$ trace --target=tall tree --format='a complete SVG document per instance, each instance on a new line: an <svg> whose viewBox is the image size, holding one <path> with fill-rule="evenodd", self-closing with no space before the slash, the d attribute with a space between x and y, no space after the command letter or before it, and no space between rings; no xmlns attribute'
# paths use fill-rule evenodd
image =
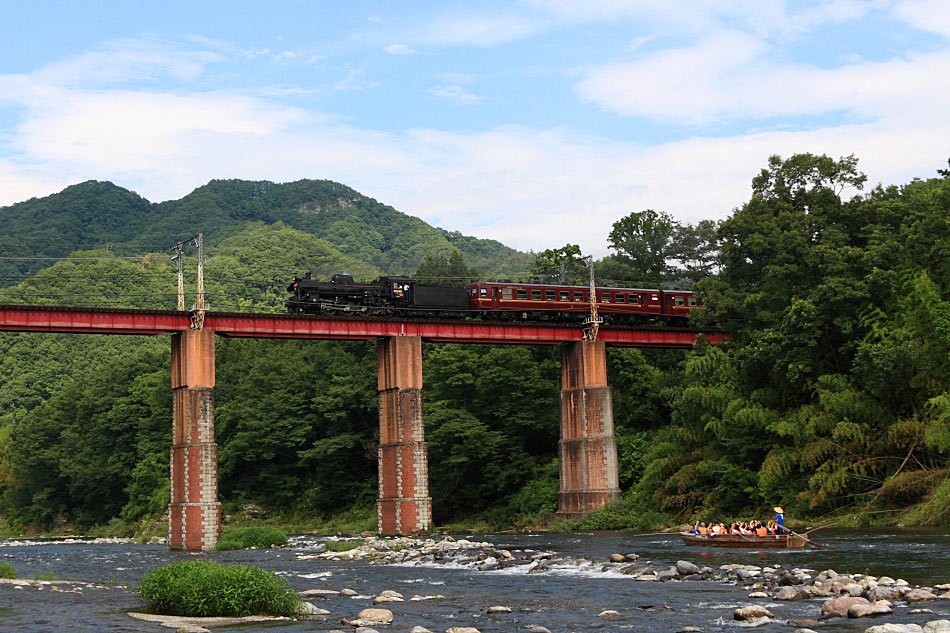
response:
<svg viewBox="0 0 950 633"><path fill-rule="evenodd" d="M465 265L463 255L456 249L448 257L443 254L434 255L426 255L416 270L413 276L419 283L447 286L462 286L479 280L478 271Z"/></svg>
<svg viewBox="0 0 950 633"><path fill-rule="evenodd" d="M671 255L671 239L676 224L668 213L647 209L639 212L633 212L614 223L608 238L608 243L611 249L617 252L618 256L631 264L635 272L644 274L660 279L669 269L667 262Z"/></svg>

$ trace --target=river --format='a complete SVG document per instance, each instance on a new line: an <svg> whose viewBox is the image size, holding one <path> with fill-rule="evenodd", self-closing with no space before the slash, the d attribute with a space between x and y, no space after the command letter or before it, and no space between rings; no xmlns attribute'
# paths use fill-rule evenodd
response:
<svg viewBox="0 0 950 633"><path fill-rule="evenodd" d="M13 565L21 578L48 577L89 582L96 586L24 587L0 584L0 631L35 632L109 632L168 631L155 624L133 620L126 612L144 607L134 587L147 571L165 563L193 559L259 566L285 577L296 590L353 588L359 596L312 600L332 614L325 620L230 627L221 631L326 631L341 628L340 617L354 618L379 592L389 589L404 593L407 602L381 605L395 612L394 624L379 631L404 632L419 624L439 633L453 626L474 626L484 633L524 631L537 624L554 632L674 632L691 625L705 631L742 631L731 617L736 606L763 604L775 614L776 620L758 631L793 631L785 619L817 619L822 599L785 602L748 598L749 588L709 581L642 582L579 559L604 561L611 553L636 553L657 565L670 565L680 559L712 567L733 563L798 568L889 576L928 586L950 582L950 533L929 531L821 531L815 538L836 549L762 550L686 548L676 535L638 535L622 532L559 534L504 534L468 537L517 552L554 551L562 562L541 573L526 574L527 564L494 571L477 571L471 563L371 565L365 561L334 561L297 558L301 554L312 552L320 537L294 538L290 545L277 549L193 554L167 551L166 546L83 542L0 540L0 561ZM902 602L895 603L895 614L873 620L828 620L809 626L821 632L858 631L882 622L918 623L950 617L950 599L914 605L933 610L933 614L912 614ZM487 615L486 609L494 604L512 608L512 613ZM413 594L445 596L413 603L407 599ZM608 608L620 612L620 617L604 618L597 615Z"/></svg>

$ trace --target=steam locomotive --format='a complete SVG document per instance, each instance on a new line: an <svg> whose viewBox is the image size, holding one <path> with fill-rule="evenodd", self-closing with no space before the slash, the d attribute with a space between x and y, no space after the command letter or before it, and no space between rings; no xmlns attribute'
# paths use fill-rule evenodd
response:
<svg viewBox="0 0 950 633"><path fill-rule="evenodd" d="M507 281L470 283L463 288L422 284L408 277L396 276L381 277L371 283L357 283L349 274L336 274L328 281L313 280L310 272L303 277L295 277L287 289L291 294L285 304L290 313L333 315L400 316L453 319L474 317L495 320L523 320L569 322L582 322L590 313L590 287ZM691 291L613 287L597 287L595 298L599 314L606 323L639 324L662 322L685 326L690 310L701 307L702 303Z"/></svg>

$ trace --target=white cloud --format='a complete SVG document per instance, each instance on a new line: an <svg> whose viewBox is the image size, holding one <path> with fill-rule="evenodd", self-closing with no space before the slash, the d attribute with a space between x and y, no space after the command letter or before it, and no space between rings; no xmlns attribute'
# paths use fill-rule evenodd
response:
<svg viewBox="0 0 950 633"><path fill-rule="evenodd" d="M448 15L435 18L417 37L424 42L439 45L470 45L487 47L522 39L541 32L545 26L541 21L527 16L515 14L497 15Z"/></svg>
<svg viewBox="0 0 950 633"><path fill-rule="evenodd" d="M404 44L392 44L384 47L385 52L394 55L414 55L417 51L408 46Z"/></svg>
<svg viewBox="0 0 950 633"><path fill-rule="evenodd" d="M950 4L945 0L903 0L894 6L894 12L896 16L918 29L937 33L950 38Z"/></svg>
<svg viewBox="0 0 950 633"><path fill-rule="evenodd" d="M470 105L483 102L485 98L466 91L458 85L442 85L425 90L429 94L462 105Z"/></svg>
<svg viewBox="0 0 950 633"><path fill-rule="evenodd" d="M614 113L697 125L732 120L849 112L858 117L901 116L919 116L923 111L946 112L950 107L950 83L932 80L950 74L950 50L911 54L885 61L851 63L834 69L777 62L770 59L768 45L762 39L733 31L714 34L686 48L658 51L631 63L611 64L589 68L574 88L580 97Z"/></svg>

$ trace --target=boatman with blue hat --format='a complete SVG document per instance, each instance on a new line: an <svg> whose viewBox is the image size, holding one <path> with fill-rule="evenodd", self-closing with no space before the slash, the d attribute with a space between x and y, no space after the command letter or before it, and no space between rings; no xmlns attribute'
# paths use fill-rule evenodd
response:
<svg viewBox="0 0 950 633"><path fill-rule="evenodd" d="M782 507L777 506L773 508L776 514L775 518L777 525L776 531L779 533L783 533L786 531L784 525L784 512Z"/></svg>

